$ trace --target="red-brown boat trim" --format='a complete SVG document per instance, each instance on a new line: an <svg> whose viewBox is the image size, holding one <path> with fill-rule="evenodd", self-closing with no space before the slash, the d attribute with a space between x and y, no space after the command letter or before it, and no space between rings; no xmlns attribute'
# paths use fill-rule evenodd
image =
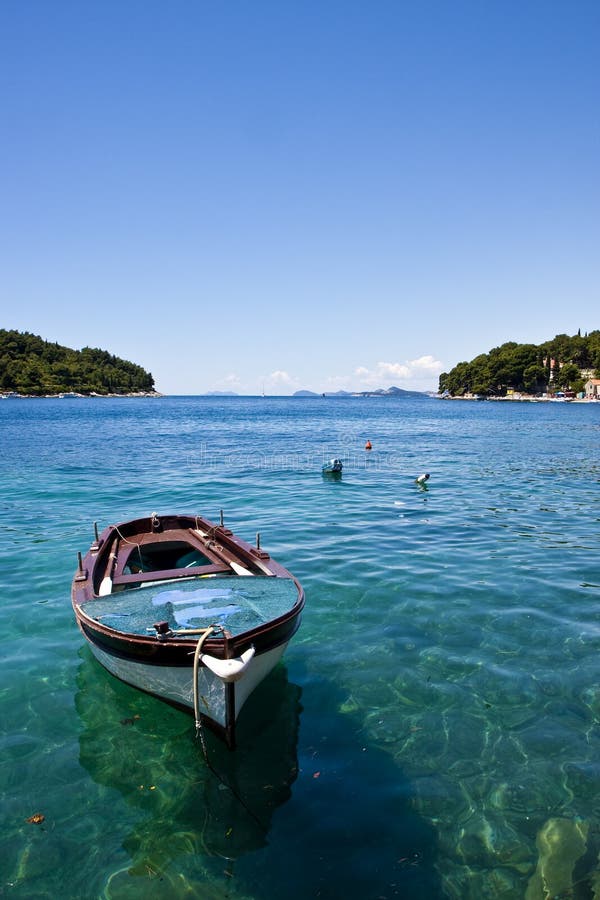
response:
<svg viewBox="0 0 600 900"><path fill-rule="evenodd" d="M131 584L187 579L204 575L231 574L235 566L242 566L254 575L281 577L292 580L297 590L297 599L287 612L265 624L233 636L226 632L221 636L208 637L203 644L203 653L219 659L235 658L253 645L257 657L288 643L299 627L305 600L303 589L295 577L266 552L243 541L222 524L218 525L200 516L183 514L149 517L107 526L80 561L72 586L72 601L77 623L85 638L93 645L113 657L145 665L187 669L198 642L196 637L152 634L142 635L123 632L103 624L85 611L87 602L97 598L103 578L110 577L112 586L125 588ZM145 546L155 546L165 543L165 551L168 556L168 544L185 543L202 554L207 564L186 568L165 569L131 573L130 557ZM202 715L203 721L233 748L235 732L235 683L225 683L226 725L222 726L207 715ZM153 694L171 705L189 711L188 707L161 695Z"/></svg>
<svg viewBox="0 0 600 900"><path fill-rule="evenodd" d="M156 636L133 636L109 628L91 619L80 610L76 610L78 624L85 637L99 647L121 658L153 665L183 667L190 665L190 653L194 652L198 640L178 639L158 640ZM301 617L301 609L295 607L290 613L280 621L275 620L269 625L227 639L221 638L207 640L204 645L205 652L217 658L225 659L240 655L252 644L258 656L290 640L299 628Z"/></svg>

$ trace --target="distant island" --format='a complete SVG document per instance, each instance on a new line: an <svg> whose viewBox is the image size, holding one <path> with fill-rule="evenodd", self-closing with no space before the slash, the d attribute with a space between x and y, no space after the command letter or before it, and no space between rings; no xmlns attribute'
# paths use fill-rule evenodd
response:
<svg viewBox="0 0 600 900"><path fill-rule="evenodd" d="M407 397L421 399L430 397L432 395L425 392L409 391L395 387L391 387L386 389L379 389L371 391L359 392L349 392L341 390L336 392L327 392L321 393L308 390L300 390L290 395L294 398L318 398L322 397L331 398L374 397L387 397L391 396L400 397ZM202 396L221 397L237 397L241 395L231 391L209 391Z"/></svg>
<svg viewBox="0 0 600 900"><path fill-rule="evenodd" d="M401 397L417 399L426 399L430 396L427 392L410 391L402 389L393 386L386 389L378 389L370 391L356 392L351 392L343 391L318 393L306 390L297 391L291 396L296 397L324 397L328 398L361 397Z"/></svg>
<svg viewBox="0 0 600 900"><path fill-rule="evenodd" d="M86 347L81 350L75 350L43 339L31 333L0 329L0 392L4 394L16 393L21 395L40 396L65 394L102 395L155 394L153 376L140 366L112 355L104 350Z"/></svg>
<svg viewBox="0 0 600 900"><path fill-rule="evenodd" d="M442 396L459 397L505 397L517 392L538 396L560 392L572 396L583 394L594 379L600 378L600 331L596 330L582 336L579 330L573 337L562 333L539 345L508 342L476 357L469 362L461 362L448 372L439 376L439 392Z"/></svg>

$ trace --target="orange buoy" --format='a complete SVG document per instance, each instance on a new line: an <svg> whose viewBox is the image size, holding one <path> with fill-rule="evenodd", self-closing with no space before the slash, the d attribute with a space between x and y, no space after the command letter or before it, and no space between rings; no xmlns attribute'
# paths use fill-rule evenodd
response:
<svg viewBox="0 0 600 900"><path fill-rule="evenodd" d="M367 441L365 445L365 450L371 450L372 448L372 446L370 440L367 440Z"/></svg>

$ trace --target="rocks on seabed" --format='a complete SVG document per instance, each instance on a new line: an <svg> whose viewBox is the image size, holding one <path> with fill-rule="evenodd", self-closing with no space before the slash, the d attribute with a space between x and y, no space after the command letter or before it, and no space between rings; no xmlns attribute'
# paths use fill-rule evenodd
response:
<svg viewBox="0 0 600 900"><path fill-rule="evenodd" d="M525 900L547 900L547 898L573 895L573 874L577 861L586 853L589 825L588 821L562 818L550 818L544 825L537 835L536 842L539 853L536 871L530 879L525 896ZM593 900L600 900L600 877L592 875Z"/></svg>

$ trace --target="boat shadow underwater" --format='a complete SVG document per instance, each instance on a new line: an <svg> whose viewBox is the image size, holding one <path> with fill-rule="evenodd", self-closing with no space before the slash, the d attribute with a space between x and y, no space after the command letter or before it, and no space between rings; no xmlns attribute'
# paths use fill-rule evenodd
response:
<svg viewBox="0 0 600 900"><path fill-rule="evenodd" d="M281 663L248 700L239 728L240 745L233 753L207 729L195 740L193 718L114 679L97 664L87 646L79 651L82 659L77 675L76 707L84 727L79 737L80 762L95 783L117 790L129 805L146 813L122 843L130 859L129 875L166 871L174 860L190 853L230 860L265 846L274 811L289 800L298 773L297 750L301 689L288 681L286 669Z"/></svg>
<svg viewBox="0 0 600 900"><path fill-rule="evenodd" d="M122 860L105 878L107 896L134 896L141 877L157 891L159 881L172 897L194 895L210 897L227 887L227 896L286 896L295 900L311 896L332 900L341 896L377 897L398 894L405 898L444 897L436 866L438 851L436 833L411 806L414 788L387 753L369 744L358 717L340 711L344 701L337 686L326 680L310 683L309 693L289 681L283 663L255 690L239 720L238 749L230 753L216 736L206 731L207 763L190 717L115 680L94 662L89 648L83 647L77 681L76 706L84 726L80 738L80 762L95 783L118 791L133 810L129 822L119 819L119 836L109 824L113 848Z"/></svg>

